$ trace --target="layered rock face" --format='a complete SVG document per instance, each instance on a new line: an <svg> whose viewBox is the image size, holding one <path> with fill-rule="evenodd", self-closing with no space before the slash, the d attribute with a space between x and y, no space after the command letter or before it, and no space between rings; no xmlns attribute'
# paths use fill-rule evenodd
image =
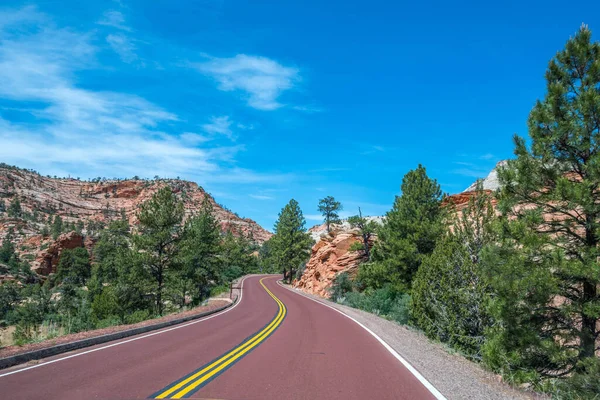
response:
<svg viewBox="0 0 600 400"><path fill-rule="evenodd" d="M299 288L306 292L328 298L329 296L329 290L335 278L339 273L346 272L354 276L358 270L358 266L364 259L362 251L349 251L352 244L356 242L362 243L362 239L357 230L337 228L329 234L323 234L319 236L320 240L313 246L310 259L306 265L306 268L301 278L293 283L294 287Z"/></svg>
<svg viewBox="0 0 600 400"><path fill-rule="evenodd" d="M134 226L137 222L136 215L140 206L162 187L170 186L175 194L184 202L186 219L198 211L205 197L213 206L215 215L223 231L230 230L237 235L243 235L261 243L269 239L272 235L253 220L240 217L216 203L210 194L193 182L178 180L99 180L95 182L87 182L74 179L45 177L30 171L4 165L0 165L0 202L4 202L6 209L16 198L20 201L22 210L30 218L9 218L6 212L0 212L0 242L10 230L14 232L13 242L21 258L29 261L36 272L47 273L54 270L57 260L54 253L59 253L64 248L70 248L76 241L78 246L84 245L72 235L68 239L60 236L57 241L41 235L44 226L48 226L48 219L60 215L64 223L84 223L83 236L87 236L88 223L105 223L125 217Z"/></svg>

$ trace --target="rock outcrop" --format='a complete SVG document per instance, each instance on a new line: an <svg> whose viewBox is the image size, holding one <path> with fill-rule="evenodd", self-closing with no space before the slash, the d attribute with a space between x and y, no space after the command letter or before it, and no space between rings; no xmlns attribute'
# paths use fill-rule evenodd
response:
<svg viewBox="0 0 600 400"><path fill-rule="evenodd" d="M328 234L320 234L320 240L313 246L310 259L307 264L303 274L301 278L293 283L294 287L299 288L308 293L315 294L324 297L329 297L329 290L335 277L342 272L347 272L352 276L356 274L359 264L364 259L362 251L349 251L352 244L363 241L357 230L348 229L337 229Z"/></svg>
<svg viewBox="0 0 600 400"><path fill-rule="evenodd" d="M46 250L41 250L37 257L35 266L31 268L35 272L41 275L48 275L51 273L56 273L57 268L60 257L63 250L84 247L84 239L82 235L75 232L71 232L60 235Z"/></svg>
<svg viewBox="0 0 600 400"><path fill-rule="evenodd" d="M313 247L310 259L301 278L294 282L294 286L309 293L329 298L329 290L336 275L342 272L347 272L351 275L355 275L362 260L361 252L349 251L350 246L361 239L357 231L353 231L346 221L342 221L342 224L336 225L333 234L328 235L324 224L315 226L309 229L309 233L317 243ZM452 212L461 212L468 204L470 198L476 194L477 182L473 182L464 192L445 197L444 206L452 207ZM492 193L499 188L497 173L497 168L504 165L506 161L501 161L496 166L481 182L484 190L488 193ZM383 217L366 217L381 224L383 223ZM492 197L492 205L496 207L496 200Z"/></svg>
<svg viewBox="0 0 600 400"><path fill-rule="evenodd" d="M56 244L46 235L41 234L50 227L50 219L60 216L64 224L76 224L83 225L82 233L86 241L86 247L91 246L89 235L91 227L106 224L113 220L124 218L134 227L137 223L136 215L140 206L162 187L169 186L184 203L186 219L199 210L205 197L213 206L215 216L219 222L223 231L230 230L235 234L250 237L257 243L263 243L273 235L251 219L241 217L217 203L204 189L193 182L171 179L144 180L140 179L116 180L96 179L92 181L85 181L69 178L57 178L45 177L35 172L14 167L0 163L0 243L9 232L13 232L12 239L19 256L32 264L32 269L41 273L53 270L57 261L47 252L52 248L62 249L65 244ZM20 216L9 216L2 206L6 209L16 200L20 201L22 212Z"/></svg>

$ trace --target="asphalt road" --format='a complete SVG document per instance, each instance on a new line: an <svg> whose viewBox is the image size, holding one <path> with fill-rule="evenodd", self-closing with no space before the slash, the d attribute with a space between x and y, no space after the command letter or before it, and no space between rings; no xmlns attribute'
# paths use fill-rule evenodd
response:
<svg viewBox="0 0 600 400"><path fill-rule="evenodd" d="M9 399L91 399L188 398L207 399L434 399L432 392L378 340L356 323L338 312L278 285L276 276L252 276L244 280L241 301L225 312L189 323L46 359L35 365L22 366L0 371L0 397Z"/></svg>

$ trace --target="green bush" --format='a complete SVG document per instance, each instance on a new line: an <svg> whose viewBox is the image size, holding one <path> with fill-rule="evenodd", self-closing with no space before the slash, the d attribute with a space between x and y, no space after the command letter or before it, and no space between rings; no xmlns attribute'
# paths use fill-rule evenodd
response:
<svg viewBox="0 0 600 400"><path fill-rule="evenodd" d="M152 318L151 314L149 310L137 310L132 313L125 316L125 321L123 321L127 324L133 324L141 322L146 320Z"/></svg>
<svg viewBox="0 0 600 400"><path fill-rule="evenodd" d="M353 291L353 284L349 277L349 276L346 272L342 272L335 277L332 285L329 291L332 301L338 301L338 299L342 297L347 293Z"/></svg>
<svg viewBox="0 0 600 400"><path fill-rule="evenodd" d="M360 309L397 322L405 325L408 321L410 297L409 295L396 292L388 284L383 288L361 293L359 292L348 292L342 297L338 297L338 302L351 307Z"/></svg>

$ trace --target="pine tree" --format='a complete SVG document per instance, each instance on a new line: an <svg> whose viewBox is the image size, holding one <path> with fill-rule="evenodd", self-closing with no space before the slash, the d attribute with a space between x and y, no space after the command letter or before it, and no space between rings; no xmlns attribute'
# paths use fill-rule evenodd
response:
<svg viewBox="0 0 600 400"><path fill-rule="evenodd" d="M327 232L330 232L330 224L337 224L341 223L338 212L342 210L343 208L340 202L336 201L333 196L327 196L319 201L318 211L322 213L325 221Z"/></svg>
<svg viewBox="0 0 600 400"><path fill-rule="evenodd" d="M597 383L598 362L600 314L600 266L598 262L600 235L600 44L591 40L591 31L585 25L550 62L546 74L547 92L543 100L536 103L530 114L528 122L531 145L530 149L523 138L515 136L515 159L498 173L502 188L498 206L502 213L502 241L498 247L491 249L488 257L493 286L497 294L492 310L501 323L496 325L487 349L487 361L491 366L525 379L520 371L535 371L536 377L562 377L570 375L574 380L586 375Z"/></svg>
<svg viewBox="0 0 600 400"><path fill-rule="evenodd" d="M413 284L410 314L412 322L420 328L430 337L450 344L475 359L481 360L481 347L485 340L485 332L493 323L486 306L492 293L485 277L484 269L481 263L481 255L485 246L496 241L493 226L495 216L491 201L491 195L483 191L480 184L464 209L451 217L452 228L438 242L432 254L426 257L416 274Z"/></svg>
<svg viewBox="0 0 600 400"><path fill-rule="evenodd" d="M378 233L378 240L375 244L372 254L373 264L364 264L361 272L361 279L377 287L382 287L386 283L391 283L396 290L406 293L410 290L413 278L422 261L423 257L433 252L437 240L443 231L440 208L442 193L439 185L436 180L429 178L424 167L420 165L416 169L409 171L403 178L401 189L402 194L396 197L392 210L387 213L384 222Z"/></svg>
<svg viewBox="0 0 600 400"><path fill-rule="evenodd" d="M6 212L6 205L5 201L0 199L0 213L2 213Z"/></svg>
<svg viewBox="0 0 600 400"><path fill-rule="evenodd" d="M181 248L181 258L183 267L179 276L181 290L184 300L189 290L192 292L192 301L195 305L210 293L210 282L220 282L220 273L222 262L220 258L221 248L221 233L219 223L215 217L212 204L205 198L198 213L186 222Z"/></svg>
<svg viewBox="0 0 600 400"><path fill-rule="evenodd" d="M313 241L309 234L306 233L305 222L302 212L297 201L292 198L289 203L282 209L276 222L274 229L275 233L271 240L272 251L275 253L273 260L284 273L284 277L287 275L290 284L292 279L294 270L300 267L300 265L308 259Z"/></svg>
<svg viewBox="0 0 600 400"><path fill-rule="evenodd" d="M182 221L184 213L183 203L177 200L169 187L164 187L154 194L152 198L141 205L138 215L140 234L134 237L134 241L137 249L141 251L144 266L152 276L156 284L155 301L157 314L162 315L164 306L162 297L167 272L177 268L179 264L177 258L182 231Z"/></svg>
<svg viewBox="0 0 600 400"><path fill-rule="evenodd" d="M57 279L64 283L69 283L79 287L84 284L91 274L90 258L87 250L82 247L72 249L65 249L61 252L59 262L57 269Z"/></svg>
<svg viewBox="0 0 600 400"><path fill-rule="evenodd" d="M360 234L362 238L362 242L359 248L363 251L366 261L370 260L370 243L371 237L375 234L377 227L377 223L373 221L369 221L368 219L363 217L359 207L359 214L348 218L348 222L353 229L358 229ZM358 247L352 247L351 250L358 250Z"/></svg>
<svg viewBox="0 0 600 400"><path fill-rule="evenodd" d="M58 215L56 215L53 222L52 221L51 230L53 239L56 240L63 230L63 223L62 218Z"/></svg>

